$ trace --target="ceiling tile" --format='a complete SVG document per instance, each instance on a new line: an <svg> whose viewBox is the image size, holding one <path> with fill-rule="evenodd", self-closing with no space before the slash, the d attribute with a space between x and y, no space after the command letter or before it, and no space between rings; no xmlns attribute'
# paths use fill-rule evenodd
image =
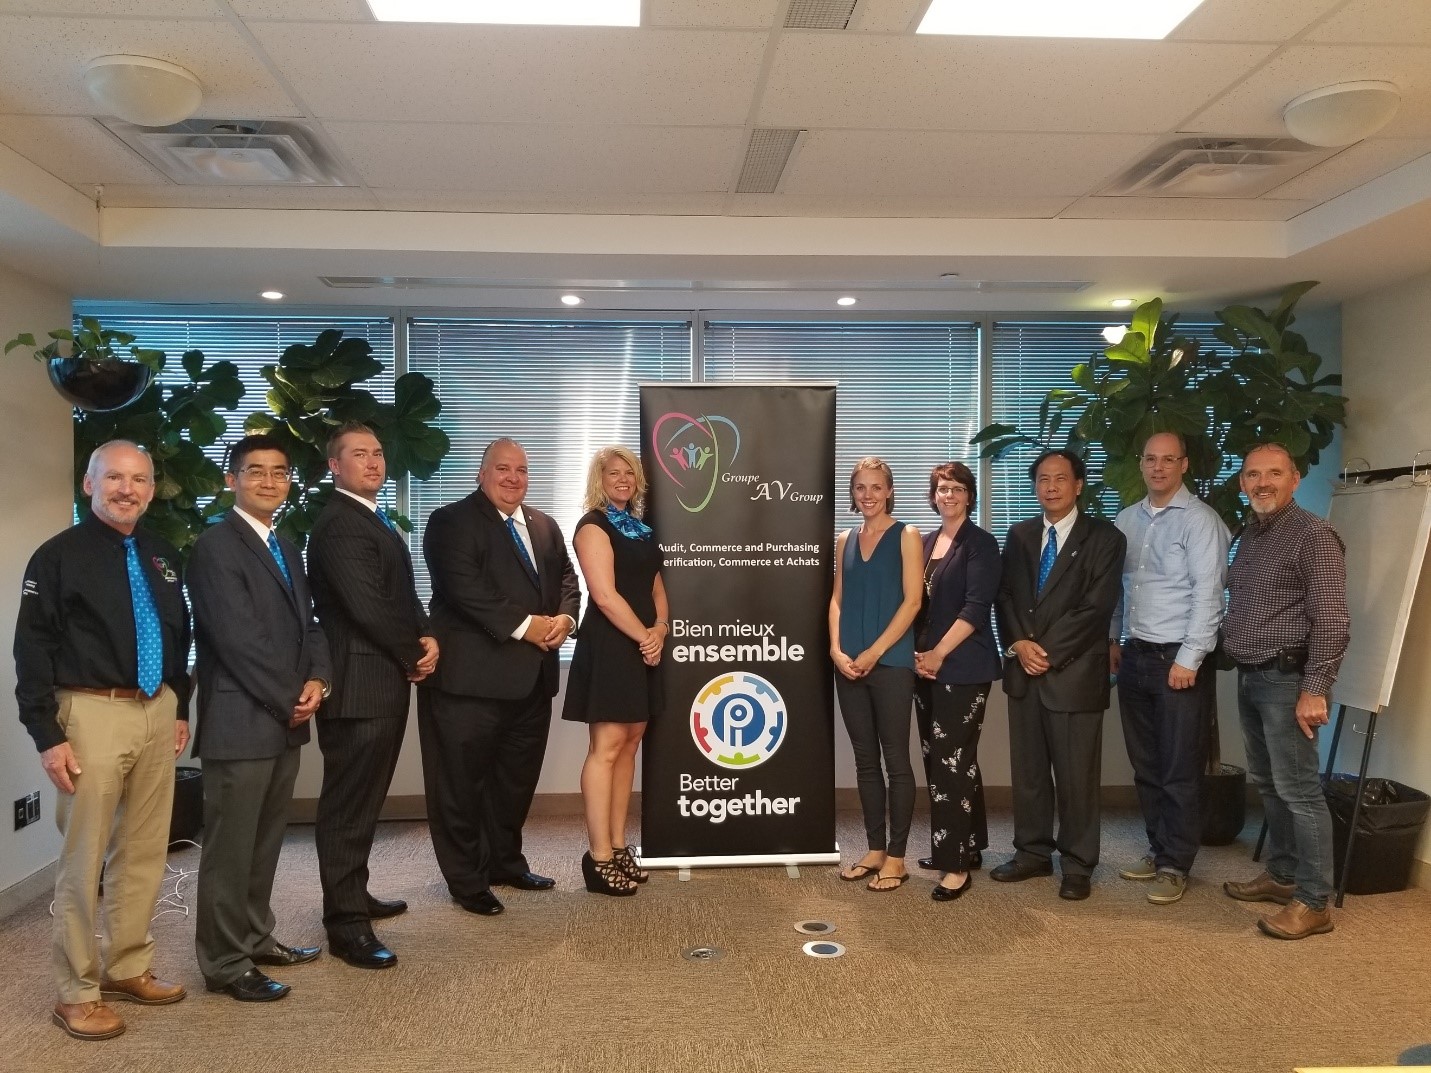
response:
<svg viewBox="0 0 1431 1073"><path fill-rule="evenodd" d="M650 27L715 27L770 28L774 26L777 12L785 7L782 0L649 0Z"/></svg>
<svg viewBox="0 0 1431 1073"><path fill-rule="evenodd" d="M696 194L692 193L594 196L546 195L530 193L486 194L474 192L390 189L377 189L373 191L382 209L394 211L493 212L617 215L680 215L719 216L727 195L716 193Z"/></svg>
<svg viewBox="0 0 1431 1073"><path fill-rule="evenodd" d="M1320 203L1346 192L1415 160L1431 152L1431 139L1387 139L1375 138L1353 145L1272 191L1271 197L1298 199Z"/></svg>
<svg viewBox="0 0 1431 1073"><path fill-rule="evenodd" d="M896 196L882 197L835 195L808 195L779 193L731 195L725 215L740 216L859 218L1011 219L1052 219L1071 202L1069 198L1009 197L968 197Z"/></svg>
<svg viewBox="0 0 1431 1073"><path fill-rule="evenodd" d="M1311 89L1346 81L1376 79L1394 82L1404 95L1398 115L1377 134L1383 137L1431 137L1431 52L1421 48L1381 46L1323 46L1301 45L1286 48L1261 69L1183 126L1185 131L1245 135L1286 135L1280 113L1288 102Z"/></svg>
<svg viewBox="0 0 1431 1073"><path fill-rule="evenodd" d="M1431 5L1424 0L1353 0L1310 33L1307 39L1315 42L1344 43L1431 44Z"/></svg>
<svg viewBox="0 0 1431 1073"><path fill-rule="evenodd" d="M1269 46L1109 41L1069 43L1043 39L892 37L868 35L789 34L782 36L759 111L759 125L783 127L847 127L956 130L1161 132L1173 127L1270 53ZM1157 92L1132 92L1138 86L1157 86ZM1179 78L1167 78L1169 69L1179 71Z"/></svg>
<svg viewBox="0 0 1431 1073"><path fill-rule="evenodd" d="M229 4L240 17L245 18L290 21L354 21L371 23L375 21L370 8L364 0L229 0Z"/></svg>
<svg viewBox="0 0 1431 1073"><path fill-rule="evenodd" d="M1079 201L1060 214L1063 219L1091 219L1247 221L1282 221L1290 219L1313 207L1315 203L1310 201L1261 199L1251 200L1226 199L1109 197L1089 197Z"/></svg>
<svg viewBox="0 0 1431 1073"><path fill-rule="evenodd" d="M1344 0L1205 0L1170 35L1169 40L1204 41L1281 41L1296 35Z"/></svg>
<svg viewBox="0 0 1431 1073"><path fill-rule="evenodd" d="M370 187L392 188L576 195L600 195L723 191L733 184L744 151L745 133L740 128L603 127L425 124L355 124L328 122L325 127Z"/></svg>
<svg viewBox="0 0 1431 1073"><path fill-rule="evenodd" d="M518 122L743 125L751 103L766 35L754 32L528 27L259 23L253 31L311 107L328 119L478 122Z"/></svg>
<svg viewBox="0 0 1431 1073"><path fill-rule="evenodd" d="M93 185L164 183L168 180L96 121L85 117L33 116L0 116L0 141L54 176L81 189L88 196L93 196Z"/></svg>
<svg viewBox="0 0 1431 1073"><path fill-rule="evenodd" d="M0 17L0 70L5 74L0 86L0 113L93 115L96 107L82 88L83 66L93 58L114 54L136 54L166 60L190 70L203 84L204 100L199 113L206 117L225 118L297 115L296 109L237 31L224 22L57 18L14 15Z"/></svg>
<svg viewBox="0 0 1431 1073"><path fill-rule="evenodd" d="M850 28L855 31L897 33L901 34L913 31L916 21L927 7L930 0L862 0L857 7Z"/></svg>
<svg viewBox="0 0 1431 1073"><path fill-rule="evenodd" d="M36 14L78 16L89 15L109 17L140 17L148 19L171 17L214 19L218 13L212 0L0 0L0 14Z"/></svg>
<svg viewBox="0 0 1431 1073"><path fill-rule="evenodd" d="M127 185L105 186L104 205L112 207L200 208L345 209L374 209L379 206L370 192L361 188L263 187L204 187L169 185Z"/></svg>
<svg viewBox="0 0 1431 1073"><path fill-rule="evenodd" d="M1140 135L955 134L946 132L877 131L812 131L798 150L779 189L791 195L857 195L911 197L1075 197L1096 189L1152 147L1156 139Z"/></svg>

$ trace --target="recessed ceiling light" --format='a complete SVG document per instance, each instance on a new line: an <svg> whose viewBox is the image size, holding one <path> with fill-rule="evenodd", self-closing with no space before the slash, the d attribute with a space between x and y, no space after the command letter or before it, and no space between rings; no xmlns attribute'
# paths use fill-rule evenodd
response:
<svg viewBox="0 0 1431 1073"><path fill-rule="evenodd" d="M283 299L285 297L284 293L276 290L266 290L260 293L260 297L265 299L274 301Z"/></svg>
<svg viewBox="0 0 1431 1073"><path fill-rule="evenodd" d="M971 3L967 0L933 0L916 32L930 34L1065 38L1165 39L1203 0L1065 0L1001 0L997 3Z"/></svg>
<svg viewBox="0 0 1431 1073"><path fill-rule="evenodd" d="M1136 300L1132 298L1118 298L1110 301L1110 307L1118 309L1130 308L1136 304Z"/></svg>
<svg viewBox="0 0 1431 1073"><path fill-rule="evenodd" d="M579 296L572 294L565 294L560 297L561 303L568 306L577 306L583 303L584 300Z"/></svg>
<svg viewBox="0 0 1431 1073"><path fill-rule="evenodd" d="M843 296L836 299L836 304L840 306L847 307L857 304L858 299L852 296Z"/></svg>
<svg viewBox="0 0 1431 1073"><path fill-rule="evenodd" d="M600 26L640 26L640 0L520 0L514 4L511 0L367 0L376 21L406 22Z"/></svg>

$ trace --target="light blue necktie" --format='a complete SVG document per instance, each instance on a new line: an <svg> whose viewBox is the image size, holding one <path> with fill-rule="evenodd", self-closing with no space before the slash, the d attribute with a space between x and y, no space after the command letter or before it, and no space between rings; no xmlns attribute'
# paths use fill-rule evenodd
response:
<svg viewBox="0 0 1431 1073"><path fill-rule="evenodd" d="M277 539L275 531L270 530L267 541L268 546L288 586L292 588L292 577L288 566Z"/></svg>
<svg viewBox="0 0 1431 1073"><path fill-rule="evenodd" d="M534 583L538 583L538 576L536 568L525 544L519 534L513 516L508 516L506 520L506 526L516 545L519 557Z"/></svg>
<svg viewBox="0 0 1431 1073"><path fill-rule="evenodd" d="M162 683L163 667L163 642L159 617L154 603L153 596L138 555L135 538L129 535L123 541L126 551L126 564L136 629L138 686L148 696L156 695Z"/></svg>
<svg viewBox="0 0 1431 1073"><path fill-rule="evenodd" d="M376 513L379 520L394 534L398 534L398 529L394 522L389 517L383 508L377 506Z"/></svg>
<svg viewBox="0 0 1431 1073"><path fill-rule="evenodd" d="M1058 553L1058 544L1055 526L1050 525L1048 529L1048 538L1040 559L1036 593L1041 591L1052 569Z"/></svg>

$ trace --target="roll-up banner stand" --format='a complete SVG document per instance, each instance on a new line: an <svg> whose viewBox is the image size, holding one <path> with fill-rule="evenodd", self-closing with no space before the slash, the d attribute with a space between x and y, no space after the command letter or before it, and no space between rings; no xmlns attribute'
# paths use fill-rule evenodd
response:
<svg viewBox="0 0 1431 1073"><path fill-rule="evenodd" d="M838 862L834 820L833 689L827 619L833 577L835 390L834 384L648 384L640 386L642 454L650 485L648 516L664 553L663 579L669 599L671 630L663 659L664 717L651 722L643 742L642 862L655 867Z"/></svg>

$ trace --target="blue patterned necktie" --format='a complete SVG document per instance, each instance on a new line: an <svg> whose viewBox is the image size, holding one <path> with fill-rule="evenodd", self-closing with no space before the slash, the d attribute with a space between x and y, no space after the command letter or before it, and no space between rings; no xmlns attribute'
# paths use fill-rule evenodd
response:
<svg viewBox="0 0 1431 1073"><path fill-rule="evenodd" d="M1058 546L1056 530L1051 524L1048 529L1048 538L1040 559L1036 591L1040 593L1052 569L1058 553Z"/></svg>
<svg viewBox="0 0 1431 1073"><path fill-rule="evenodd" d="M123 541L126 551L126 564L136 629L138 686L148 696L156 695L162 682L163 666L163 643L160 622L151 590L138 555L135 538L129 535Z"/></svg>
<svg viewBox="0 0 1431 1073"><path fill-rule="evenodd" d="M268 546L288 586L292 588L292 577L288 566L277 539L275 531L270 530L267 541Z"/></svg>
<svg viewBox="0 0 1431 1073"><path fill-rule="evenodd" d="M525 544L519 535L515 521L511 515L506 518L506 526L515 544L520 558L531 579L535 583L539 582L536 568L531 556Z"/></svg>
<svg viewBox="0 0 1431 1073"><path fill-rule="evenodd" d="M398 529L394 522L389 517L383 508L379 507L376 510L376 514L379 520L394 534L398 534Z"/></svg>

